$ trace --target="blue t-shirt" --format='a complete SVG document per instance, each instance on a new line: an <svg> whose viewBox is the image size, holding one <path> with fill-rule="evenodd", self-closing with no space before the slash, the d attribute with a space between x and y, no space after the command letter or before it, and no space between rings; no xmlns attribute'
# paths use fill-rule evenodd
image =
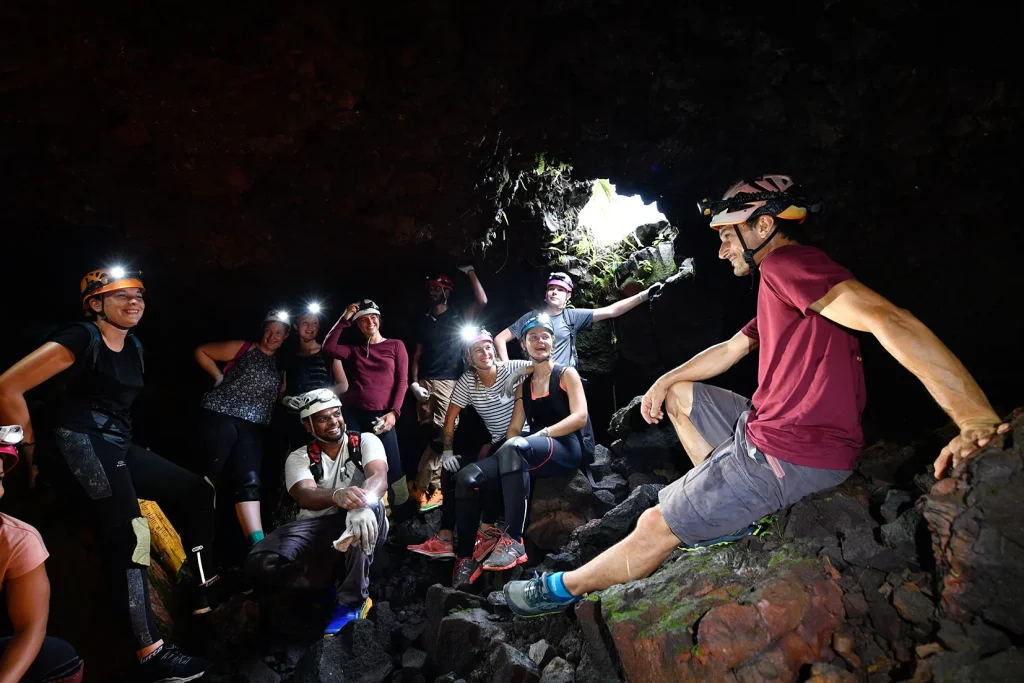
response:
<svg viewBox="0 0 1024 683"><path fill-rule="evenodd" d="M552 361L558 364L571 367L577 367L577 358L575 338L581 331L589 329L593 323L593 309L585 309L565 308L560 314L551 316L551 320L555 333L555 349ZM516 338L521 340L523 327L530 318L536 315L537 311L531 311L520 318L508 328Z"/></svg>

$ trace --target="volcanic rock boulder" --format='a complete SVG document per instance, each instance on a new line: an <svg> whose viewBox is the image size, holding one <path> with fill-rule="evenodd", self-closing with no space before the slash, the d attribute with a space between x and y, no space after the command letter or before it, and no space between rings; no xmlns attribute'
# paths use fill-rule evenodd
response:
<svg viewBox="0 0 1024 683"><path fill-rule="evenodd" d="M529 516L529 524L523 533L541 549L552 550L558 549L566 543L574 530L591 520L594 516L593 503L593 488L585 475L577 470L573 476L545 478L533 480Z"/></svg>
<svg viewBox="0 0 1024 683"><path fill-rule="evenodd" d="M990 445L952 477L937 481L918 504L931 530L938 582L941 591L940 608L946 618L964 625L980 621L1018 638L1024 636L1024 532L1024 518L1021 514L1020 499L1024 484L1024 413L1019 408L1003 446ZM1019 656L1003 658L1008 662L1018 662Z"/></svg>
<svg viewBox="0 0 1024 683"><path fill-rule="evenodd" d="M771 552L754 552L742 547L732 546L708 552L684 554L672 559L650 578L611 588L590 598L599 601L600 610L579 607L577 611L590 648L599 648L611 643L627 681L665 680L682 681L737 680L744 681L795 681L804 666L834 656L828 646L844 617L842 594L828 565L812 556L799 544L783 544Z"/></svg>
<svg viewBox="0 0 1024 683"><path fill-rule="evenodd" d="M293 679L294 683L380 683L387 679L393 668L391 659L377 639L375 625L368 620L356 620L347 625L336 637L318 640L297 665Z"/></svg>

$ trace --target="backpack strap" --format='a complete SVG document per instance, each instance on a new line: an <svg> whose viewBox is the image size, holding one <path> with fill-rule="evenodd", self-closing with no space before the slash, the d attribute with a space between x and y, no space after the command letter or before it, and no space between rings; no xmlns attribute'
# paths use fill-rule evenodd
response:
<svg viewBox="0 0 1024 683"><path fill-rule="evenodd" d="M230 370L241 357L245 355L253 345L253 341L245 341L240 348L232 360L225 364L221 374L225 375Z"/></svg>
<svg viewBox="0 0 1024 683"><path fill-rule="evenodd" d="M91 358L91 363L90 368L95 369L98 358L100 348L103 343L102 335L98 327L94 322L88 321L80 321L75 324L83 326L90 332L90 341L85 353ZM134 345L139 357L142 372L145 373L145 363L142 343L140 339L133 335L127 335Z"/></svg>
<svg viewBox="0 0 1024 683"><path fill-rule="evenodd" d="M314 441L307 446L307 455L309 462L309 468L316 484L319 484L323 477L322 452L318 444Z"/></svg>
<svg viewBox="0 0 1024 683"><path fill-rule="evenodd" d="M356 431L347 431L346 436L348 440L349 450L349 457L353 462L357 470L361 473L365 474L362 463L361 446L361 433Z"/></svg>

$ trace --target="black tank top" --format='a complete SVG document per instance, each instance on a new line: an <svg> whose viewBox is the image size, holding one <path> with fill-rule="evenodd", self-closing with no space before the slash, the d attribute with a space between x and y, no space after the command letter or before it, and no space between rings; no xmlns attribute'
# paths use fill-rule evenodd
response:
<svg viewBox="0 0 1024 683"><path fill-rule="evenodd" d="M549 379L548 394L542 397L533 397L532 382L527 381L528 397L529 405L524 407L531 433L535 433L542 428L549 427L568 417L571 413L567 394L560 384L562 366L555 365Z"/></svg>
<svg viewBox="0 0 1024 683"><path fill-rule="evenodd" d="M329 367L330 360L321 351L315 354L307 356L295 355L286 370L287 382L286 393L292 396L297 396L316 389L332 388L334 383Z"/></svg>

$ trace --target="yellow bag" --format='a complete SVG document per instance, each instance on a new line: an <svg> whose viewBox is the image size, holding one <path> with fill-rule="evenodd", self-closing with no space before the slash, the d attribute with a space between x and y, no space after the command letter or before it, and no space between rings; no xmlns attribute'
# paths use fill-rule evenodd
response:
<svg viewBox="0 0 1024 683"><path fill-rule="evenodd" d="M139 499L140 509L149 522L151 541L151 552L163 556L174 573L178 572L185 560L185 552L180 537L156 502Z"/></svg>

